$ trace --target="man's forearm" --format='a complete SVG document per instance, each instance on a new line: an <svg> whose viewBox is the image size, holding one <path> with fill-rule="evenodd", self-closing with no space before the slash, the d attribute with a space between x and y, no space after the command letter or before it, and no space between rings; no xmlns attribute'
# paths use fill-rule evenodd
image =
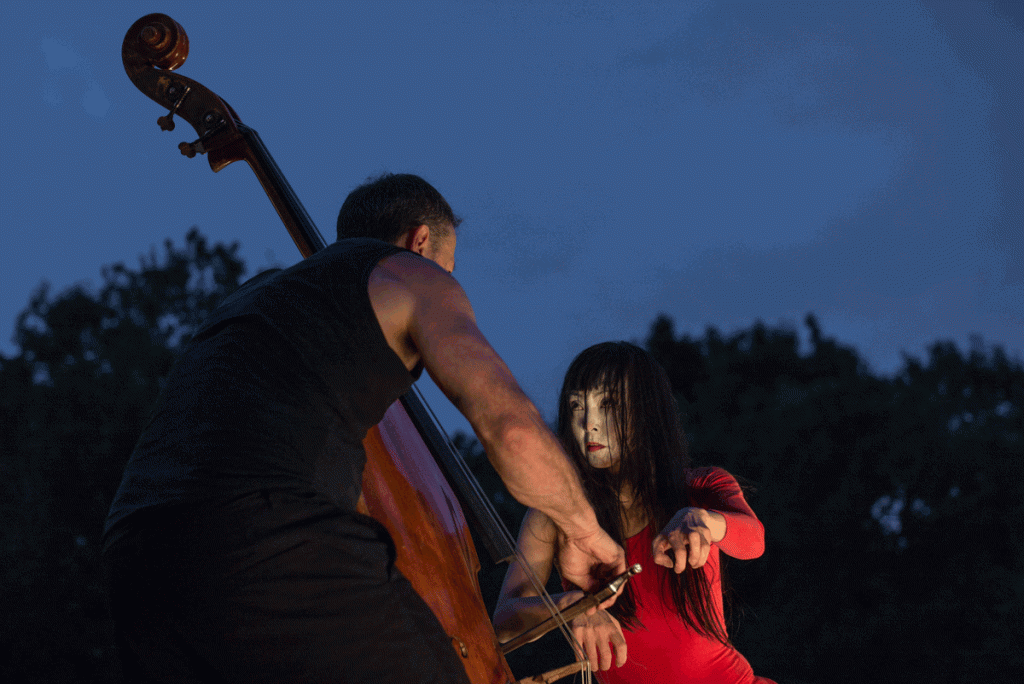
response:
<svg viewBox="0 0 1024 684"><path fill-rule="evenodd" d="M570 538L583 537L599 529L595 514L587 499L575 468L562 449L557 439L534 411L535 415L516 416L506 415L496 419L487 434L478 434L494 467L510 492L519 502L544 513Z"/></svg>

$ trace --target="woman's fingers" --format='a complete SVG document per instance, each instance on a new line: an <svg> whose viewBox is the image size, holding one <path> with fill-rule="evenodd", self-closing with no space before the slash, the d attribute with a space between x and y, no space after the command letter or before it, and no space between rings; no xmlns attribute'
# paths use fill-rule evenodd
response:
<svg viewBox="0 0 1024 684"><path fill-rule="evenodd" d="M620 626L617 620L605 611L600 611L592 617L577 617L573 622L573 634L582 647L593 668L601 670L608 670L614 666L621 666L626 660L627 654L626 643Z"/></svg>
<svg viewBox="0 0 1024 684"><path fill-rule="evenodd" d="M615 650L615 664L618 668L625 663L627 658L627 649L625 640L618 622L615 620L615 630L611 636L611 643Z"/></svg>
<svg viewBox="0 0 1024 684"><path fill-rule="evenodd" d="M597 664L598 669L607 670L611 668L612 661L611 658L611 651L608 639L603 638L598 641L599 657Z"/></svg>
<svg viewBox="0 0 1024 684"><path fill-rule="evenodd" d="M592 667L599 667L597 644L597 639L590 626L574 627L574 635L583 648L587 658L590 662Z"/></svg>
<svg viewBox="0 0 1024 684"><path fill-rule="evenodd" d="M706 562L710 552L711 544L703 530L690 530L685 533L679 530L673 530L667 535L658 535L654 541L652 548L653 559L656 564L673 569L677 573L683 572L688 565L694 568L702 567Z"/></svg>
<svg viewBox="0 0 1024 684"><path fill-rule="evenodd" d="M688 541L689 551L688 558L690 566L694 568L702 567L706 561L710 551L710 543L704 534L696 530L690 532L688 536Z"/></svg>

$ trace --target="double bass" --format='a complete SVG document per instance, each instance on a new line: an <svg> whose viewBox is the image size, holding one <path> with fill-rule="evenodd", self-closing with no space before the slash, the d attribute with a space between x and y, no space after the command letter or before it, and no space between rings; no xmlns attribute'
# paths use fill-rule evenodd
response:
<svg viewBox="0 0 1024 684"><path fill-rule="evenodd" d="M510 559L516 547L479 487L417 394L411 391L391 406L380 424L370 431L364 441L367 458L359 510L383 523L395 541L397 566L438 618L473 684L510 684L516 680L503 655L510 649L498 643L476 579L481 565L468 527L471 522L495 561ZM326 247L325 242L261 140L221 98L197 82L173 72L184 63L188 53L188 38L181 26L167 15L151 14L141 18L128 30L121 51L126 72L138 89L169 111L157 121L165 132L175 129L175 115L191 124L199 136L194 143L181 142L179 150L188 157L205 154L214 173L236 161L248 162L304 258ZM547 599L554 615L540 631L560 626L576 652L578 662L521 682L549 682L580 670L589 681L589 661L565 628L565 619ZM577 613L592 605L595 597L588 597L591 603L574 607Z"/></svg>

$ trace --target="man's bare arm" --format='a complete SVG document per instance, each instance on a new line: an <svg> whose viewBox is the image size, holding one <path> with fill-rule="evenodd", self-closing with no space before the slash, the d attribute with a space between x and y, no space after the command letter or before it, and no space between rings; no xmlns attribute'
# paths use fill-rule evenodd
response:
<svg viewBox="0 0 1024 684"><path fill-rule="evenodd" d="M479 330L470 304L462 288L449 274L429 260L401 252L385 259L373 272L370 283L370 299L388 342L410 369L420 359L440 389L467 418L513 497L528 506L545 512L564 532L586 534L598 527L573 467L536 409L520 388L506 365Z"/></svg>
<svg viewBox="0 0 1024 684"><path fill-rule="evenodd" d="M521 502L544 513L555 523L561 534L558 555L562 575L579 586L592 589L605 577L625 572L624 552L599 526L572 463L504 363L477 328L471 305L462 289L450 275L430 261L400 252L384 260L371 275L369 292L378 320L391 346L410 369L420 359L438 386L469 420L496 470L513 496Z"/></svg>
<svg viewBox="0 0 1024 684"><path fill-rule="evenodd" d="M586 535L599 528L575 471L556 438L546 426L539 412L518 385L508 368L477 327L471 305L458 283L438 268L434 273L417 281L419 291L410 325L410 334L427 370L438 386L469 421L510 493L522 503L545 513L570 537Z"/></svg>

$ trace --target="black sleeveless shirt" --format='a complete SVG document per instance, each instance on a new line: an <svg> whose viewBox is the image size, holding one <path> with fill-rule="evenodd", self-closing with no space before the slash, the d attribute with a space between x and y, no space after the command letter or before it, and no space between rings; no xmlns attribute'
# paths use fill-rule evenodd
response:
<svg viewBox="0 0 1024 684"><path fill-rule="evenodd" d="M359 238L340 241L287 269L267 271L253 278L228 297L191 340L172 371L148 425L133 451L107 520L107 530L134 512L168 505L224 501L267 488L324 494L344 510L355 510L366 456L361 443L368 430L379 422L388 407L411 386L421 369L411 374L389 346L374 314L367 291L369 275L379 261L402 249L378 240Z"/></svg>

